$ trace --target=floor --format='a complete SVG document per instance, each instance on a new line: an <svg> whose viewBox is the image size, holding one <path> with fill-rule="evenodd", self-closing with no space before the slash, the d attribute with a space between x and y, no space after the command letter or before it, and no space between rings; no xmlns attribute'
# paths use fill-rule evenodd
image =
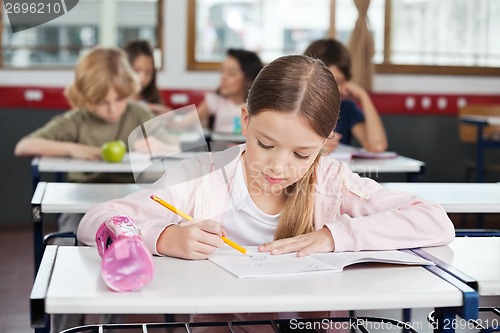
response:
<svg viewBox="0 0 500 333"><path fill-rule="evenodd" d="M0 235L0 333L32 333L29 315L29 297L33 283L34 278L33 265L33 246L31 226L29 224L24 227L2 227Z"/></svg>

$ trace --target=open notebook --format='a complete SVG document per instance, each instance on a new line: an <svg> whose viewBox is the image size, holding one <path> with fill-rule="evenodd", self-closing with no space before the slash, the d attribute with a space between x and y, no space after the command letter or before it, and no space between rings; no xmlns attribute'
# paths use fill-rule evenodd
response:
<svg viewBox="0 0 500 333"><path fill-rule="evenodd" d="M297 257L295 253L280 255L272 255L265 253L259 253L256 247L247 247L247 255L242 254L229 247L225 247L216 251L209 259L209 260L239 278L249 278L275 276L281 276L301 274L328 273L340 272L347 266L358 263L371 262L411 265L434 265L434 263L409 252L404 252L395 250L391 251L369 251L353 252L331 253L318 253L304 257Z"/></svg>

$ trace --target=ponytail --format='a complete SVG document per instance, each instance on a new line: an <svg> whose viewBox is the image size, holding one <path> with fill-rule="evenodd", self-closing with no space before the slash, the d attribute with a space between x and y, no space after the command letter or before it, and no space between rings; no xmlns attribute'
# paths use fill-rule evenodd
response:
<svg viewBox="0 0 500 333"><path fill-rule="evenodd" d="M287 188L285 201L282 212L280 215L278 225L274 235L275 240L293 237L303 234L309 233L315 230L313 221L314 205L314 197L317 178L316 173L317 166L319 163L322 153L319 153L307 172L301 179Z"/></svg>

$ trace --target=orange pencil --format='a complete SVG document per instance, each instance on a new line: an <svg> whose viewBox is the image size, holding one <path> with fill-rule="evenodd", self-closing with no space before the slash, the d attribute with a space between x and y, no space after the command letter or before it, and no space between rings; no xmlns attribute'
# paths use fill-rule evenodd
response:
<svg viewBox="0 0 500 333"><path fill-rule="evenodd" d="M187 220L193 220L193 218L185 213L181 211L172 205L163 200L155 195L151 195L150 198L154 201L165 207L173 212ZM244 254L246 254L246 249L233 241L224 236L220 236L224 242L238 251Z"/></svg>

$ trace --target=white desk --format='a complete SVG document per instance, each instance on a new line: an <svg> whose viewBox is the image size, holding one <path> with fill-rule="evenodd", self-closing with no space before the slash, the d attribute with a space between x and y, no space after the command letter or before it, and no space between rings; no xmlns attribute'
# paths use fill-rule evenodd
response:
<svg viewBox="0 0 500 333"><path fill-rule="evenodd" d="M355 152L360 150L360 148L340 144L334 152L330 156L334 158L337 153L340 157L340 160L345 161L353 172L362 174L376 179L379 173L404 173L408 174L408 180L414 180L415 176L422 175L425 171L425 162L399 155L394 158L375 159L361 158L352 158L346 160L344 156L347 154Z"/></svg>
<svg viewBox="0 0 500 333"><path fill-rule="evenodd" d="M90 173L127 173L134 174L136 179L141 179L140 182L155 182L166 171L180 161L187 158L192 158L204 152L182 152L157 160L150 161L147 155L139 154L126 154L122 161L115 163L110 163L100 160L82 160L65 157L37 157L33 159L31 165L32 173L33 189L36 189L41 173L54 173L58 176L56 181L62 181L60 174L71 172Z"/></svg>
<svg viewBox="0 0 500 333"><path fill-rule="evenodd" d="M140 189L142 185L134 184L91 184L69 183L53 183L39 182L37 186L31 202L32 208L32 217L34 237L34 257L35 273L38 269L43 253L43 239L44 235L43 228L43 214L48 213L85 213L93 206L100 203L125 196Z"/></svg>
<svg viewBox="0 0 500 333"><path fill-rule="evenodd" d="M138 154L126 154L122 161L115 163L111 163L100 160L82 160L65 157L37 157L32 160L32 168L36 168L40 172L69 172L124 173L131 173L135 170L143 170L150 166L151 164L146 155ZM167 161L173 165L183 159L193 157L204 153L202 152L182 152L163 159L165 161ZM161 163L154 163L155 167L161 169Z"/></svg>
<svg viewBox="0 0 500 333"><path fill-rule="evenodd" d="M460 119L461 121L476 122L483 122L488 125L492 125L495 126L500 125L500 117L498 116L478 116L468 115L466 116L461 116Z"/></svg>
<svg viewBox="0 0 500 333"><path fill-rule="evenodd" d="M40 213L85 213L94 205L117 198L121 198L138 190L144 187L140 184L93 184L71 183L53 183L39 182L31 203L33 205L40 205Z"/></svg>
<svg viewBox="0 0 500 333"><path fill-rule="evenodd" d="M423 198L437 203L443 206L447 213L500 213L500 183L382 183L383 186L388 189L408 192L413 193Z"/></svg>
<svg viewBox="0 0 500 333"><path fill-rule="evenodd" d="M445 263L442 267L446 270L451 268L460 272L471 278L476 282L478 291L481 296L500 296L500 237L461 237L455 239L452 243L447 246L424 248L422 250Z"/></svg>
<svg viewBox="0 0 500 333"><path fill-rule="evenodd" d="M132 173L133 169L129 158L127 157L120 162L116 163L110 163L97 160L79 160L66 157L38 157L32 160L32 167L36 167L39 172L88 172L111 173ZM396 173L419 172L425 164L424 162L401 156L390 159L354 159L345 161L354 172L367 173L385 173L392 172ZM150 166L148 162L139 162L137 164L137 168ZM181 159L172 159L172 162L176 162Z"/></svg>
<svg viewBox="0 0 500 333"><path fill-rule="evenodd" d="M459 307L463 305L462 292L451 284L421 266L391 266L383 265L353 266L340 273L309 276L302 275L276 278L239 279L208 261L192 261L163 257L154 257L156 271L154 280L139 292L119 293L108 290L100 275L100 259L95 248L85 247L64 247L48 246L36 283L37 288L44 285L42 279L46 278L47 294L34 289L31 300L42 294L46 313L203 313L270 312L377 309L432 307Z"/></svg>
<svg viewBox="0 0 500 333"><path fill-rule="evenodd" d="M150 162L137 159L132 157L133 165L128 154L120 163L109 163L101 161L76 160L71 158L55 157L39 157L32 160L32 171L34 182L34 189L40 178L40 173L90 172L103 173L139 173L150 166ZM386 159L370 159L356 158L351 160L345 161L354 172L361 173L367 176L376 178L379 173L405 173L411 175L416 175L424 173L425 164L424 162L402 156L397 156L396 158ZM184 158L188 158L203 154L203 152L178 153L169 159L162 160L162 163L155 163L147 172L160 173Z"/></svg>
<svg viewBox="0 0 500 333"><path fill-rule="evenodd" d="M379 173L422 173L425 166L425 162L402 156L396 156L398 157L387 159L374 159L356 158L346 162L353 172L376 176Z"/></svg>

